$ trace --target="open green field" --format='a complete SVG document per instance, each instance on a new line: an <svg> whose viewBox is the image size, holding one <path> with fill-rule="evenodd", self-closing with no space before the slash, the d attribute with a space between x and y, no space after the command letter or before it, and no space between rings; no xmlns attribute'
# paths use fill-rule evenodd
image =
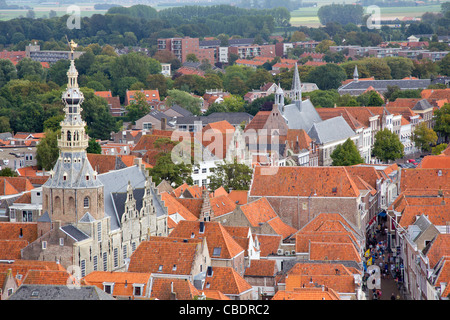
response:
<svg viewBox="0 0 450 320"><path fill-rule="evenodd" d="M45 5L34 3L36 4L31 3L27 5L32 7L35 14L36 18L48 17L51 10L55 11L58 17L67 14L67 9L70 5ZM80 10L80 15L83 17L87 16L91 16L94 14L102 14L106 13L106 10L94 10L94 4L90 3L78 3ZM25 17L28 11L29 10L0 10L0 21L4 21L16 18L21 16Z"/></svg>
<svg viewBox="0 0 450 320"><path fill-rule="evenodd" d="M397 18L401 19L405 17L420 17L423 13L428 12L440 12L441 8L440 5L428 5L430 6L407 7L381 7L381 20L389 20ZM321 25L317 14L319 7L311 7L307 8L302 8L298 10L291 12L291 21L290 21L293 26L298 26L317 27Z"/></svg>

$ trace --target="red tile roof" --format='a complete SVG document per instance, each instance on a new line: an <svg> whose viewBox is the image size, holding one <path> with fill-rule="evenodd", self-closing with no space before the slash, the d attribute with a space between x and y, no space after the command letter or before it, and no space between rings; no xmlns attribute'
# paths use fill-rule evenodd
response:
<svg viewBox="0 0 450 320"><path fill-rule="evenodd" d="M409 190L440 190L450 190L450 169L419 169L408 169L402 170L401 175L401 179L400 188L402 191Z"/></svg>
<svg viewBox="0 0 450 320"><path fill-rule="evenodd" d="M30 243L36 240L38 236L37 231L37 223L29 222L24 223L14 222L0 222L0 240L26 240Z"/></svg>
<svg viewBox="0 0 450 320"><path fill-rule="evenodd" d="M245 250L239 245L222 225L218 222L210 221L212 222L204 222L204 228L203 232L200 232L200 221L189 221L181 220L168 237L189 238L206 238L206 240L211 258L222 259L232 259ZM220 254L218 255L214 252L214 248L220 248Z"/></svg>
<svg viewBox="0 0 450 320"><path fill-rule="evenodd" d="M29 270L23 280L21 284L42 285L67 285L78 284L77 280L71 274L66 271L46 270Z"/></svg>
<svg viewBox="0 0 450 320"><path fill-rule="evenodd" d="M82 278L83 284L88 285L96 285L99 289L104 290L104 282L114 283L113 293L112 291L113 296L122 297L134 297L134 289L133 284L140 284L144 285L143 291L140 296L145 296L145 293L149 290L148 286L150 282L151 275L150 273L132 272L117 272L97 271L93 271L86 276Z"/></svg>
<svg viewBox="0 0 450 320"><path fill-rule="evenodd" d="M443 154L439 155L431 155L425 156L421 162L418 166L418 168L429 168L440 169L438 168L446 169L450 169L450 156L447 156Z"/></svg>
<svg viewBox="0 0 450 320"><path fill-rule="evenodd" d="M142 241L130 258L130 263L128 269L129 272L160 273L165 274L190 275L192 271L192 265L196 255L197 245L196 243L173 242L161 241Z"/></svg>
<svg viewBox="0 0 450 320"><path fill-rule="evenodd" d="M250 276L257 277L274 277L278 270L276 265L276 261L274 260L263 259L259 260L250 260L250 265L245 271L244 277Z"/></svg>
<svg viewBox="0 0 450 320"><path fill-rule="evenodd" d="M360 193L357 187L347 172L344 167L277 167L269 172L270 169L257 166L254 171L254 177L250 191L250 196L310 196L313 189L317 197L358 197Z"/></svg>
<svg viewBox="0 0 450 320"><path fill-rule="evenodd" d="M335 291L330 288L324 288L326 289L318 288L295 288L295 290L293 291L278 290L271 300L340 300L339 295Z"/></svg>
<svg viewBox="0 0 450 320"><path fill-rule="evenodd" d="M444 256L450 256L450 234L438 234L436 238L432 241L430 248L426 251L426 255L429 259L429 263L431 267L434 267L439 260Z"/></svg>
<svg viewBox="0 0 450 320"><path fill-rule="evenodd" d="M247 292L253 288L252 286L231 267L212 267L213 273L211 277L207 276L205 279L205 289L218 290L222 292L227 295L240 295Z"/></svg>
<svg viewBox="0 0 450 320"><path fill-rule="evenodd" d="M248 199L248 191L246 190L231 190L228 196L230 199L238 205L243 205L247 203Z"/></svg>
<svg viewBox="0 0 450 320"><path fill-rule="evenodd" d="M151 298L162 300L169 300L173 299L180 300L193 300L197 297L201 295L200 291L196 289L192 283L188 279L165 278L156 277L152 279Z"/></svg>

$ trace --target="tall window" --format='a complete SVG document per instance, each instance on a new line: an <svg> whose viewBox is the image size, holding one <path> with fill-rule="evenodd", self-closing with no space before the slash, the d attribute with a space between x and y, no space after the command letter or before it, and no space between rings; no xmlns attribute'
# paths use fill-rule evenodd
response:
<svg viewBox="0 0 450 320"><path fill-rule="evenodd" d="M103 254L103 270L106 271L107 271L107 254L105 251Z"/></svg>
<svg viewBox="0 0 450 320"><path fill-rule="evenodd" d="M114 267L117 268L118 266L118 248L114 248Z"/></svg>
<svg viewBox="0 0 450 320"><path fill-rule="evenodd" d="M89 208L89 204L90 206L89 201L89 197L85 197L84 200L84 208Z"/></svg>
<svg viewBox="0 0 450 320"><path fill-rule="evenodd" d="M100 242L102 237L100 236L102 236L102 232L101 223L98 223L97 226L97 230L98 242Z"/></svg>

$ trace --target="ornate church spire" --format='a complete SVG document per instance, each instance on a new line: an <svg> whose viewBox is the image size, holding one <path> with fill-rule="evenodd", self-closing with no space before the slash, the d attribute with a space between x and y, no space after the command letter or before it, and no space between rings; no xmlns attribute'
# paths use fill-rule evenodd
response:
<svg viewBox="0 0 450 320"><path fill-rule="evenodd" d="M72 40L69 44L71 49L70 64L69 70L67 71L68 81L66 90L62 93L62 99L64 106L65 117L61 124L61 134L58 140L58 147L60 151L59 157L51 173L51 177L46 184L49 187L75 188L86 187L96 187L101 185L100 181L96 179L97 173L92 168L87 158L86 150L88 146L89 137L85 132L85 128L86 124L81 117L81 105L84 100L84 96L78 85L77 81L78 73L75 67L73 56L73 51L77 45Z"/></svg>
<svg viewBox="0 0 450 320"><path fill-rule="evenodd" d="M88 146L88 137L85 133L85 129L84 128L86 124L82 119L81 114L82 109L80 106L84 100L83 94L79 88L77 81L78 73L75 67L73 56L73 51L77 44L72 41L70 42L71 52L70 66L67 73L68 79L67 89L65 91L62 95L62 100L65 105L64 109L65 113L65 118L61 123L61 136L58 140L58 146L62 152L72 152L76 151L80 152L85 150Z"/></svg>
<svg viewBox="0 0 450 320"><path fill-rule="evenodd" d="M299 110L301 110L302 93L301 90L301 83L298 70L297 63L295 63L294 71L294 75L291 90L291 98Z"/></svg>

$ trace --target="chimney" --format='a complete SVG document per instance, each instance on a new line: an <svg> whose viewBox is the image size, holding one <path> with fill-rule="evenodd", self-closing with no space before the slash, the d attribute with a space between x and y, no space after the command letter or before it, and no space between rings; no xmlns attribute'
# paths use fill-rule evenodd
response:
<svg viewBox="0 0 450 320"><path fill-rule="evenodd" d="M161 118L161 130L166 130L167 119L165 118Z"/></svg>
<svg viewBox="0 0 450 320"><path fill-rule="evenodd" d="M138 166L140 169L142 166L142 158L140 158L136 157L135 159L134 157L133 164Z"/></svg>
<svg viewBox="0 0 450 320"><path fill-rule="evenodd" d="M209 192L207 188L205 188L202 192L202 198L203 200L201 210L200 219L206 222L206 221L210 221L212 216L213 216L213 213L211 209L210 198Z"/></svg>

